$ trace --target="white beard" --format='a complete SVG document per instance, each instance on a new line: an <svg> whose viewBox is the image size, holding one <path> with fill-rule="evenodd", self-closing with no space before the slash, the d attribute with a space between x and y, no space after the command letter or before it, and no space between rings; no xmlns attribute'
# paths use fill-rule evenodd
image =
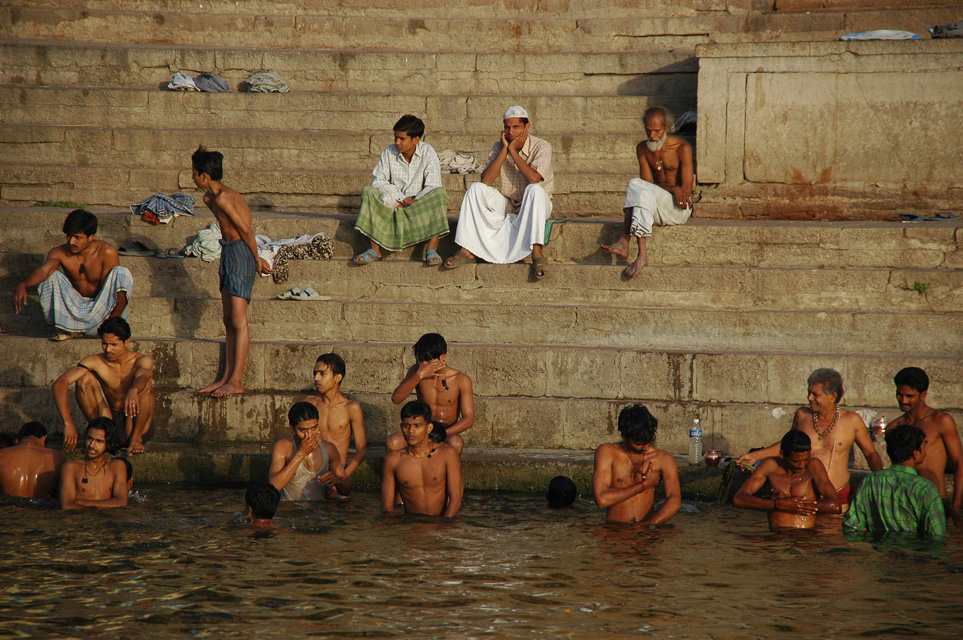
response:
<svg viewBox="0 0 963 640"><path fill-rule="evenodd" d="M659 140L654 140L646 139L645 143L647 148L651 151L655 152L661 150L664 146L668 137L668 134L664 134Z"/></svg>

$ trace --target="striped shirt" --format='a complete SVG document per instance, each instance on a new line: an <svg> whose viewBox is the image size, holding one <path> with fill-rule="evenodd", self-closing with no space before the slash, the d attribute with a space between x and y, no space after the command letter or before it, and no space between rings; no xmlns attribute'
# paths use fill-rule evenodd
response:
<svg viewBox="0 0 963 640"><path fill-rule="evenodd" d="M440 163L437 153L430 145L419 140L409 163L393 144L386 148L373 172L372 186L382 192L381 200L384 205L393 208L408 196L418 200L432 191L442 186Z"/></svg>
<svg viewBox="0 0 963 640"><path fill-rule="evenodd" d="M858 530L867 529L871 531L895 531L917 533L922 536L945 537L946 529L944 510L938 489L929 481L920 477L914 468L901 464L897 464L887 469L871 473L862 483L857 495L844 519L844 526Z"/></svg>
<svg viewBox="0 0 963 640"><path fill-rule="evenodd" d="M529 135L519 154L528 165L542 176L541 185L551 199L553 193L554 177L552 166L552 146L545 140ZM517 210L520 205L524 191L530 183L517 167L509 154L500 170L500 192L511 201L513 210ZM502 144L500 140L493 145L485 168L492 163L499 154L502 148Z"/></svg>

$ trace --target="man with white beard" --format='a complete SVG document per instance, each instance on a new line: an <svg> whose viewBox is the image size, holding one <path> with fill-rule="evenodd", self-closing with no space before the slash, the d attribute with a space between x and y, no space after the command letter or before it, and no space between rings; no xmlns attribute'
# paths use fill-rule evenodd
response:
<svg viewBox="0 0 963 640"><path fill-rule="evenodd" d="M691 196L694 182L692 146L678 136L670 135L673 130L672 123L665 108L655 106L646 110L643 116L647 139L637 145L636 149L640 170L640 177L632 179L629 183L623 208L625 214L623 233L619 241L611 245L602 245L603 252L629 259L629 238L634 235L638 240L638 258L623 271L628 278L636 277L647 264L646 240L652 233L653 225L676 225L686 223L692 212Z"/></svg>

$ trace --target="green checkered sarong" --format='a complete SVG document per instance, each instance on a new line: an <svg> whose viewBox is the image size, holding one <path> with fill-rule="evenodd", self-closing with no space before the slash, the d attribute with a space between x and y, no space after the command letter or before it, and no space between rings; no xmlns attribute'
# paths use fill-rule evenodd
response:
<svg viewBox="0 0 963 640"><path fill-rule="evenodd" d="M397 251L437 236L443 236L449 234L449 224L447 216L447 197L444 187L435 189L411 206L396 209L385 206L381 201L381 191L368 185L362 192L362 202L355 229L389 251Z"/></svg>

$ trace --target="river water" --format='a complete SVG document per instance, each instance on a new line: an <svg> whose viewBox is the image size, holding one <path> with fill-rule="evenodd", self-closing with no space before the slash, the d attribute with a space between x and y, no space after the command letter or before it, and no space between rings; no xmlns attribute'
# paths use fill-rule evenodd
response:
<svg viewBox="0 0 963 640"><path fill-rule="evenodd" d="M821 532L770 533L763 513L689 502L669 526L652 529L604 523L601 512L583 497L572 514L541 513L542 498L531 496L469 495L456 521L381 516L377 495L355 493L347 504L282 505L271 531L244 527L242 490L155 489L148 491L149 502L115 510L68 512L33 506L0 505L0 637L99 638L660 638L963 638L963 537L953 529L943 544L905 538L848 538L831 525Z"/></svg>

